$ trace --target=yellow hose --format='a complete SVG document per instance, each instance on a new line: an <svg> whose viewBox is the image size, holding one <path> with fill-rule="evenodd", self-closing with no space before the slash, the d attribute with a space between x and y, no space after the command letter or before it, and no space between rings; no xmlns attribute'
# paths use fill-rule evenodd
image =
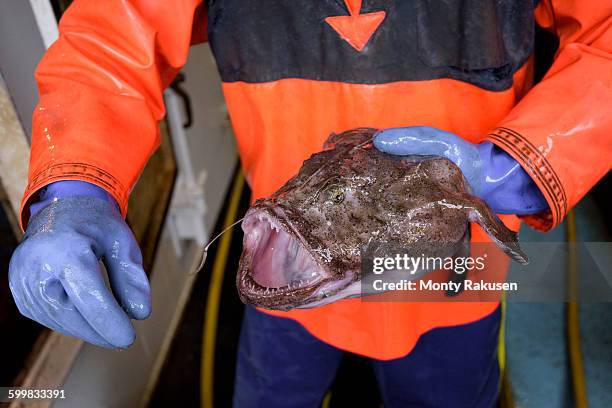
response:
<svg viewBox="0 0 612 408"><path fill-rule="evenodd" d="M201 370L201 382L200 395L201 407L206 408L212 408L214 405L213 393L214 381L215 346L218 318L219 303L222 285L232 238L232 233L226 233L221 237L213 266L211 279L208 291L207 302L205 312L205 321L203 335ZM222 229L229 227L236 220L240 200L244 187L244 176L240 170L235 177Z"/></svg>
<svg viewBox="0 0 612 408"><path fill-rule="evenodd" d="M577 237L575 216L572 210L567 214L566 225L567 240L569 245L568 258L568 278L569 300L566 306L568 348L569 354L574 400L574 406L577 408L588 408L588 403L584 367L580 345L580 335L579 308L576 300L577 280L577 258L575 245Z"/></svg>
<svg viewBox="0 0 612 408"><path fill-rule="evenodd" d="M506 364L505 332L506 330L506 317L507 305L505 293L504 292L501 302L502 314L501 318L498 348L498 359L501 379L500 384L500 393L499 400L501 408L515 408L511 385L508 376Z"/></svg>
<svg viewBox="0 0 612 408"><path fill-rule="evenodd" d="M322 408L328 408L330 407L331 397L331 391L328 391L325 395L322 402L321 407Z"/></svg>
<svg viewBox="0 0 612 408"><path fill-rule="evenodd" d="M505 338L506 312L507 306L506 304L505 293L504 293L500 302L501 306L501 316L499 336L498 347L498 362L500 370L503 376L505 372L506 359Z"/></svg>

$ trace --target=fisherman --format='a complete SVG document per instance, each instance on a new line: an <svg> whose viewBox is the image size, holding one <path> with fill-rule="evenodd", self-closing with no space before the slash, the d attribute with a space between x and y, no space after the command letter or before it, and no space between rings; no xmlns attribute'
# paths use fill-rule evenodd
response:
<svg viewBox="0 0 612 408"><path fill-rule="evenodd" d="M447 156L462 169L475 192L497 211L508 227L517 230L521 220L543 232L553 228L610 168L612 120L608 107L612 106L612 3L601 1L508 0L484 2L425 0L404 1L358 0L292 1L220 0L203 3L198 0L107 0L103 2L75 0L60 22L60 35L36 70L41 99L34 113L29 181L22 204L21 222L27 234L10 261L10 286L21 313L56 331L108 348L127 348L135 339L131 319L145 319L150 313L150 291L137 244L124 221L129 194L150 155L159 144L158 123L164 115L162 93L186 61L190 45L208 40L217 62L244 169L255 198L269 195L299 169L303 160L320 149L328 134L362 126L387 129L378 135L374 146L393 154L433 154ZM371 358L385 406L495 406L500 378L496 352L501 311L497 302L437 303L365 302L355 298L308 310L269 312L246 307L239 346L234 403L237 407L317 407L334 376L344 350ZM542 81L532 88L535 23L557 35L561 44L550 69ZM113 292L107 290L97 264L100 257L106 264ZM473 239L486 240L485 234L473 226Z"/></svg>

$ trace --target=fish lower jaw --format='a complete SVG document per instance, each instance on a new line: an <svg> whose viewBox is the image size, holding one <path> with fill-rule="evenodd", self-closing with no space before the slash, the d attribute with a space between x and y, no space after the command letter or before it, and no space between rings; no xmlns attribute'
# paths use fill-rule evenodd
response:
<svg viewBox="0 0 612 408"><path fill-rule="evenodd" d="M281 287L268 287L258 284L246 270L239 274L238 283L238 290L241 300L245 303L272 310L288 310L292 309L306 301L312 297L312 293L325 281L324 277L309 281L296 281L289 285Z"/></svg>
<svg viewBox="0 0 612 408"><path fill-rule="evenodd" d="M239 286L240 297L243 302L267 309L287 311L293 309L306 309L326 305L342 299L351 298L359 296L361 289L360 281L355 278L357 272L349 271L342 278L334 277L323 277L314 281L305 282L299 285L291 285L280 288L266 288L254 282L250 276L246 275Z"/></svg>
<svg viewBox="0 0 612 408"><path fill-rule="evenodd" d="M247 271L248 275L243 280L241 287L241 289L246 289L250 294L257 295L264 295L287 294L291 292L314 287L324 280L323 275L313 280L300 280L292 282L286 286L278 287L269 287L258 284Z"/></svg>

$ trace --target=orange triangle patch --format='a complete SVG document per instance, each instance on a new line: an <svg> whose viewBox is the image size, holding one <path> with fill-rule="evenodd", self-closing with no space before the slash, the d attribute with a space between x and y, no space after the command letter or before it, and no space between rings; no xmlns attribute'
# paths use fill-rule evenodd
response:
<svg viewBox="0 0 612 408"><path fill-rule="evenodd" d="M327 17L325 20L338 34L354 48L360 52L364 49L370 38L380 25L384 19L386 15L385 11L379 11L365 14L357 14L346 16L337 16Z"/></svg>

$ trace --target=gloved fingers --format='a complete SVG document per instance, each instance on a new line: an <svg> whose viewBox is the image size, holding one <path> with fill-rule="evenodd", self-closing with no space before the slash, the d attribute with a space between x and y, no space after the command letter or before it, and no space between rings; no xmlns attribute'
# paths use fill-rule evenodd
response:
<svg viewBox="0 0 612 408"><path fill-rule="evenodd" d="M10 278L10 288L13 294L14 300L21 314L30 319L36 321L45 326L55 330L53 326L53 322L48 318L47 314L42 311L32 295L26 279L21 279L17 277Z"/></svg>
<svg viewBox="0 0 612 408"><path fill-rule="evenodd" d="M32 276L35 272L28 261L31 258L27 255L32 252L27 239L18 246L10 260L9 267L9 286L15 302L21 314L28 318L36 321L50 328L53 324L49 319L46 314L41 310L32 293L29 286Z"/></svg>
<svg viewBox="0 0 612 408"><path fill-rule="evenodd" d="M129 316L139 320L145 319L151 314L151 293L149 281L142 266L142 256L137 243L126 224L124 233L117 236L110 248L106 248L103 259L108 271L109 279L113 293Z"/></svg>
<svg viewBox="0 0 612 408"><path fill-rule="evenodd" d="M60 275L60 281L68 297L85 321L90 325L93 330L114 347L125 348L132 344L135 338L135 332L130 320L105 284L98 260L92 251L90 246L86 248L72 248L73 252L71 259L76 260L72 265L64 267Z"/></svg>
<svg viewBox="0 0 612 408"><path fill-rule="evenodd" d="M93 329L76 308L70 301L60 282L56 280L50 284L47 282L40 285L39 292L40 296L31 296L39 317L36 320L42 323L41 319L44 318L48 322L43 324L51 329L63 334L81 339L89 343L106 348L116 348ZM60 298L56 297L60 293Z"/></svg>
<svg viewBox="0 0 612 408"><path fill-rule="evenodd" d="M15 296L15 301L20 311L24 316L41 324L52 330L56 331L65 335L76 337L96 345L108 348L113 347L98 334L94 331L73 306L71 310L65 303L61 308L61 314L56 301L48 302L56 296L47 294L46 281L37 286L33 285L28 279L21 279L21 280L13 281L13 285L18 282L19 289L12 287L12 290L19 290L20 296ZM55 284L61 287L60 283L56 281ZM37 293L43 296L34 296Z"/></svg>
<svg viewBox="0 0 612 408"><path fill-rule="evenodd" d="M96 345L108 348L114 347L95 331L83 317L72 302L58 278L52 277L40 280L38 294L40 295L35 298L40 305L45 309L50 320L54 322L57 328L54 329L64 334L79 338Z"/></svg>
<svg viewBox="0 0 612 408"><path fill-rule="evenodd" d="M374 137L374 146L378 149L384 152L396 155L434 155L447 157L453 161L458 152L455 146L458 143L466 143L462 139L451 133L427 126L414 126L410 127L385 129L377 133Z"/></svg>

